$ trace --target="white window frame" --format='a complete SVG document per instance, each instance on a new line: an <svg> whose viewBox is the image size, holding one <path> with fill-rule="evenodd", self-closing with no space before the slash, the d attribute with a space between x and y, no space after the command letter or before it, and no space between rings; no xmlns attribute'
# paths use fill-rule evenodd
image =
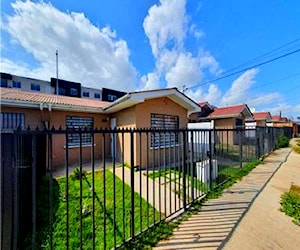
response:
<svg viewBox="0 0 300 250"><path fill-rule="evenodd" d="M179 144L179 134L175 131L179 129L179 116L173 115L159 114L151 113L150 121L152 130L153 129L158 130L157 132L151 132L151 148L162 148L178 146ZM168 131L168 130L172 130L173 131Z"/></svg>

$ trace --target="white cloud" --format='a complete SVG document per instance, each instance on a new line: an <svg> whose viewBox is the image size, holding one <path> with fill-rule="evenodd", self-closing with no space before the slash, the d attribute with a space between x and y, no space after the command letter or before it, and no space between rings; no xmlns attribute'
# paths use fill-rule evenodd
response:
<svg viewBox="0 0 300 250"><path fill-rule="evenodd" d="M230 88L224 95L222 99L222 104L228 106L226 105L230 105L240 103L244 103L248 96L248 91L252 85L255 81L255 77L259 71L258 69L250 69L245 72L241 75L235 80L233 82Z"/></svg>
<svg viewBox="0 0 300 250"><path fill-rule="evenodd" d="M49 3L39 2L35 3L30 1L17 1L11 5L14 10L13 14L8 16L4 24L5 31L9 33L13 41L18 43L28 52L32 54L34 58L40 64L38 68L31 68L26 65L21 65L17 62L13 63L6 58L1 58L1 63L2 71L6 71L14 74L17 72L23 73L27 76L49 80L49 78L55 76L55 51L59 49L59 77L68 80L80 82L86 86L101 88L102 87L116 88L122 90L130 90L135 89L136 83L136 70L129 60L130 53L126 41L117 38L117 33L109 27L97 28L87 19L83 13L78 13L74 12L68 13L61 12Z"/></svg>
<svg viewBox="0 0 300 250"><path fill-rule="evenodd" d="M194 39L200 37L205 34L198 29L195 24L191 23L189 17L186 12L186 0L160 0L159 4L153 6L149 9L148 14L144 20L143 26L145 33L149 40L153 55L156 60L156 64L153 72L158 75L159 79L169 87L177 87L182 90L183 85L191 85L199 83L203 79L205 69L211 74L216 74L219 70L219 65L215 58L207 51L200 47L198 54L195 55L186 49L185 44L185 40L191 33Z"/></svg>
<svg viewBox="0 0 300 250"><path fill-rule="evenodd" d="M159 77L157 73L153 72L154 73L148 73L148 74L141 77L141 83L143 87L144 90L147 90L160 88L160 81Z"/></svg>
<svg viewBox="0 0 300 250"><path fill-rule="evenodd" d="M160 5L154 5L149 9L148 14L144 20L143 26L146 34L149 39L153 54L156 58L159 57L159 53L170 45L171 42L174 47L181 47L186 34L186 27L187 19L185 11L186 0L160 0Z"/></svg>
<svg viewBox="0 0 300 250"><path fill-rule="evenodd" d="M178 87L186 84L197 83L201 79L202 73L199 69L199 63L197 59L193 57L191 53L180 53L174 65L170 69L168 72L166 72L165 78L167 82L167 86L170 87L176 86Z"/></svg>

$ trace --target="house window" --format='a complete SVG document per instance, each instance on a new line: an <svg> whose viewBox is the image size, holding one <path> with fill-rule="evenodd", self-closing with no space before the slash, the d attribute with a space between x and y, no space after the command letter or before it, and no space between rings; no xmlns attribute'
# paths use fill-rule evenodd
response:
<svg viewBox="0 0 300 250"><path fill-rule="evenodd" d="M4 112L0 114L0 118L1 122L0 127L1 125L1 129L17 129L19 126L22 130L23 129L25 125L24 118L24 114L22 113L8 113Z"/></svg>
<svg viewBox="0 0 300 250"><path fill-rule="evenodd" d="M59 95L66 95L66 89L59 87Z"/></svg>
<svg viewBox="0 0 300 250"><path fill-rule="evenodd" d="M151 128L156 129L161 129L164 131L160 132L153 132L151 135L151 147L165 147L174 146L178 144L178 134L173 131L169 132L165 130L178 130L179 128L179 116L171 115L155 114L151 114Z"/></svg>
<svg viewBox="0 0 300 250"><path fill-rule="evenodd" d="M13 88L21 88L21 82L13 81Z"/></svg>
<svg viewBox="0 0 300 250"><path fill-rule="evenodd" d="M67 116L66 119L66 128L69 129L79 130L80 129L85 129L89 130L94 127L93 126L93 118L91 117L83 117L71 116ZM79 133L75 133L73 134L69 134L68 137L68 145L71 146L79 146L80 142L80 135ZM91 145L92 140L91 135L91 133L82 133L81 136L81 141L83 146L86 145Z"/></svg>
<svg viewBox="0 0 300 250"><path fill-rule="evenodd" d="M236 127L239 128L243 126L243 120L238 118L236 120Z"/></svg>
<svg viewBox="0 0 300 250"><path fill-rule="evenodd" d="M115 101L117 98L117 96L115 95L108 94L108 98L107 96L108 101Z"/></svg>
<svg viewBox="0 0 300 250"><path fill-rule="evenodd" d="M1 79L1 87L8 87L8 84L7 79Z"/></svg>
<svg viewBox="0 0 300 250"><path fill-rule="evenodd" d="M40 91L40 85L39 84L31 83L31 90L36 91Z"/></svg>
<svg viewBox="0 0 300 250"><path fill-rule="evenodd" d="M100 99L100 93L95 93L94 96L94 98L99 99Z"/></svg>
<svg viewBox="0 0 300 250"><path fill-rule="evenodd" d="M78 94L78 90L74 88L71 88L70 91L70 95L73 96L77 96Z"/></svg>
<svg viewBox="0 0 300 250"><path fill-rule="evenodd" d="M89 97L89 92L83 92L83 97Z"/></svg>

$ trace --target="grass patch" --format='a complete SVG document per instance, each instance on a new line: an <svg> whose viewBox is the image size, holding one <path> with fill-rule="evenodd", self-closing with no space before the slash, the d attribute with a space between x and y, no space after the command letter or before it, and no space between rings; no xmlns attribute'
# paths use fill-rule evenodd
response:
<svg viewBox="0 0 300 250"><path fill-rule="evenodd" d="M129 186L124 183L124 191L122 182L119 178L115 177L115 195L114 192L114 175L108 170L95 172L95 207L94 211L95 215L95 243L98 249L104 249L104 231L106 234L106 248L111 249L114 245L114 239L119 244L130 237L130 209L131 191ZM82 212L80 209L80 176L76 175L79 179L75 178L69 178L69 190L68 194L69 206L69 249L80 249L80 217L82 217L82 230L84 249L92 249L92 239L93 235L92 226L92 177L92 173L87 173L81 177L82 187ZM66 196L66 178L64 177L53 180L54 207L53 212L53 249L65 249L66 245L66 213L67 209ZM37 206L38 221L37 236L38 249L50 249L49 227L49 179L45 178L39 190ZM134 227L136 233L152 224L155 218L157 222L160 214L150 205L136 193L134 193L135 206L134 213L135 222ZM27 239L24 249L31 249L31 234ZM116 212L114 216L114 194L116 199L115 208ZM105 190L104 187L104 179L105 181Z"/></svg>
<svg viewBox="0 0 300 250"><path fill-rule="evenodd" d="M293 149L296 153L300 154L300 139L296 139L296 143L293 147Z"/></svg>
<svg viewBox="0 0 300 250"><path fill-rule="evenodd" d="M284 193L281 197L281 203L280 201L281 207L281 211L285 213L287 215L293 218L293 221L295 224L300 226L300 186L295 185L291 185L290 189L289 191Z"/></svg>

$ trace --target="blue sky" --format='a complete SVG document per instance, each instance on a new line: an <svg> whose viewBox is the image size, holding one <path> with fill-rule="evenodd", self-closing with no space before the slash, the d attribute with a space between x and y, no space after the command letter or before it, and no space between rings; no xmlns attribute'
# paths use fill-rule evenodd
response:
<svg viewBox="0 0 300 250"><path fill-rule="evenodd" d="M184 92L196 101L208 101L217 106L223 106L246 103L256 111L268 110L273 114L281 113L286 116L295 118L300 115L300 52L262 66L251 68L256 64L296 50L300 48L300 2L296 0L284 1L234 0L222 1L202 0L181 0L139 1L135 0L109 1L11 1L1 0L1 71L26 76L48 80L56 75L55 68L55 50L59 49L59 76L64 79L80 82L86 86L99 88L106 87L128 91L170 87L178 87L181 91L184 85L189 88ZM226 75L226 71L241 65L236 71L247 68L251 69L221 80L213 80ZM247 64L244 63L267 53L268 54ZM271 51L282 46L282 49Z"/></svg>

